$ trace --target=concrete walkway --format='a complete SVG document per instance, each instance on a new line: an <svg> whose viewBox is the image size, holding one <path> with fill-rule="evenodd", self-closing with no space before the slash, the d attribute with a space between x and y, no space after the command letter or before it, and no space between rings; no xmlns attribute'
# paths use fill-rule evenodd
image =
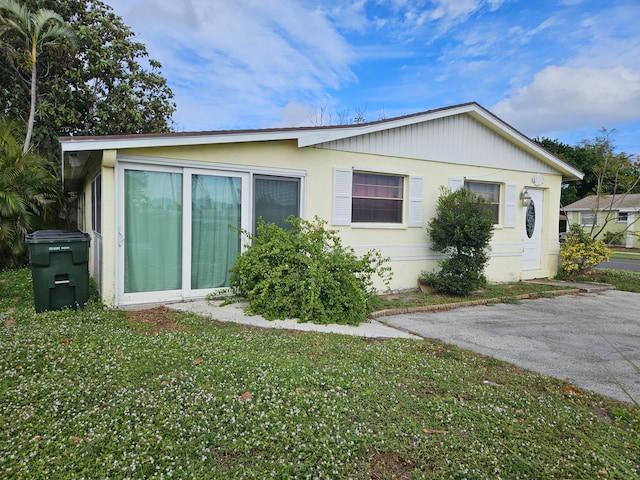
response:
<svg viewBox="0 0 640 480"><path fill-rule="evenodd" d="M209 317L222 322L231 322L263 328L283 329L307 331L315 331L327 333L334 333L371 338L394 338L421 339L421 337L387 325L375 320L364 322L357 326L332 324L326 325L319 325L311 323L299 323L294 319L269 321L258 315L249 316L243 311L247 304L243 302L235 303L220 307L221 301L213 301L199 300L191 302L179 303L166 305L168 308L197 314Z"/></svg>

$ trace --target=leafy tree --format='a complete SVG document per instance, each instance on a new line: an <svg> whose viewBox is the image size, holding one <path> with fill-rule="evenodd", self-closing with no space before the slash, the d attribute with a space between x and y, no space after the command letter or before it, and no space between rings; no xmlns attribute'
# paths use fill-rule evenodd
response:
<svg viewBox="0 0 640 480"><path fill-rule="evenodd" d="M623 152L617 153L612 138L614 130L602 129L594 139L584 140L577 145L571 146L558 141L545 138L534 140L542 147L584 172L584 179L564 184L561 195L561 205L565 206L587 196L596 194L600 195L609 194L640 193L640 186L637 181L640 177L640 164L637 159Z"/></svg>
<svg viewBox="0 0 640 480"><path fill-rule="evenodd" d="M608 224L616 219L614 215L607 214L614 209L615 202L628 194L640 191L640 162L625 153L616 153L610 136L613 132L602 129L600 134L593 141L583 141L583 145L592 151L599 161L593 169L596 177L596 186L595 190L596 202L594 213L604 212L600 217L603 222L598 226L595 221L590 229L589 234L595 238L606 230ZM632 226L628 224L624 231L628 230Z"/></svg>
<svg viewBox="0 0 640 480"><path fill-rule="evenodd" d="M466 189L462 188L452 192L444 187L436 205L436 216L429 221L427 229L432 243L433 250L447 254L449 257L440 262L440 272L422 272L421 281L443 292L458 295L466 295L486 284L484 269L488 258L488 247L493 234L494 219L485 199Z"/></svg>
<svg viewBox="0 0 640 480"><path fill-rule="evenodd" d="M583 179L563 184L561 194L561 206L568 205L588 195L593 193L597 181L593 170L598 161L597 157L590 151L581 145L573 146L563 143L557 140L553 140L546 138L534 140L547 150L580 170L584 173Z"/></svg>
<svg viewBox="0 0 640 480"><path fill-rule="evenodd" d="M633 193L640 191L640 162L624 152L616 153L616 148L611 137L614 132L604 129L592 140L585 140L581 142L582 147L590 151L597 161L593 167L596 183L594 193L606 195Z"/></svg>
<svg viewBox="0 0 640 480"><path fill-rule="evenodd" d="M30 69L30 95L29 100L30 106L23 152L27 151L30 145L35 119L37 96L37 66L40 53L46 48L57 50L75 41L73 31L64 22L61 16L51 10L43 9L33 12L29 11L25 6L14 0L0 0L0 37L4 37L8 46L7 50L12 60L18 60L18 69L26 56L27 58L26 67ZM14 49L13 43L17 44L19 49Z"/></svg>
<svg viewBox="0 0 640 480"><path fill-rule="evenodd" d="M585 175L583 180L570 185L563 185L561 205L567 205L587 196L594 195L596 200L593 210L594 218L600 218L600 224L594 222L586 233L579 225L571 225L572 232L567 233L564 244L561 248L561 274L568 276L585 273L590 273L595 265L607 257L603 243L594 239L606 231L608 224L616 220L616 215L611 213L617 201L626 195L633 193L640 193L640 160L623 152L618 153L612 139L614 130L602 129L594 139L584 140L578 145L573 147L548 139L536 140L542 146L581 169ZM639 218L615 234L621 236L635 224Z"/></svg>
<svg viewBox="0 0 640 480"><path fill-rule="evenodd" d="M27 251L25 239L27 233L41 228L49 219L50 207L57 204L60 194L55 173L46 161L31 151L23 152L16 137L17 127L10 122L2 121L0 125L0 268L20 266L25 263Z"/></svg>
<svg viewBox="0 0 640 480"><path fill-rule="evenodd" d="M58 155L57 137L73 135L102 135L165 132L171 130L174 110L173 94L161 74L161 64L149 57L144 44L134 41L134 34L113 11L111 7L99 0L69 0L62 2L55 0L23 0L24 7L33 9L48 8L59 14L74 30L77 42L74 56L62 62L49 51L43 51L40 57L45 68L38 81L38 102L36 127L34 131L34 142L52 158ZM16 119L23 119L23 112L28 111L29 100L28 91L18 73L20 65L13 63L5 56L0 56L0 101L0 114Z"/></svg>

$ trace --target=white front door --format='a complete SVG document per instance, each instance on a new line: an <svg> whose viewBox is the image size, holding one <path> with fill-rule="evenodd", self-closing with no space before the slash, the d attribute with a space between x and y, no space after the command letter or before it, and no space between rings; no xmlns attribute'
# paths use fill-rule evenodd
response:
<svg viewBox="0 0 640 480"><path fill-rule="evenodd" d="M528 206L524 207L523 230L523 255L522 270L536 270L541 268L542 242L542 232L544 205L544 191L541 189L529 189L531 199Z"/></svg>

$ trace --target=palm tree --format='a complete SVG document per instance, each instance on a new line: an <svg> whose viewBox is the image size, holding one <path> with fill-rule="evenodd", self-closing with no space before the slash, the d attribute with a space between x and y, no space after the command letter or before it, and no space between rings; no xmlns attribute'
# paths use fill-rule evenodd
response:
<svg viewBox="0 0 640 480"><path fill-rule="evenodd" d="M50 164L32 152L23 152L15 136L17 130L16 125L6 121L0 121L0 268L19 266L26 261L27 249L25 239L27 233L36 230L45 224L50 206L56 205L60 198L57 177Z"/></svg>
<svg viewBox="0 0 640 480"><path fill-rule="evenodd" d="M27 131L23 148L25 154L29 148L35 120L35 114L37 99L37 65L38 57L44 48L58 49L66 45L67 41L75 46L75 36L72 29L64 21L60 15L49 9L41 9L36 12L31 12L23 5L15 0L0 0L0 38L15 35L19 40L23 47L27 51L31 74L30 87L31 100L29 118L27 124ZM9 54L13 53L11 48L8 48Z"/></svg>

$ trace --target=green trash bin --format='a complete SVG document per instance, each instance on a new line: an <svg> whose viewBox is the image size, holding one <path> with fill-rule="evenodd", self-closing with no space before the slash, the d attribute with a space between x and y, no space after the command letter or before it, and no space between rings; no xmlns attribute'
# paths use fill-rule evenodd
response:
<svg viewBox="0 0 640 480"><path fill-rule="evenodd" d="M32 274L35 309L37 313L47 310L59 310L67 307L71 308L84 307L89 298L89 279L88 266L90 235L79 231L53 230L40 230L28 235L26 239L28 245Z"/></svg>

